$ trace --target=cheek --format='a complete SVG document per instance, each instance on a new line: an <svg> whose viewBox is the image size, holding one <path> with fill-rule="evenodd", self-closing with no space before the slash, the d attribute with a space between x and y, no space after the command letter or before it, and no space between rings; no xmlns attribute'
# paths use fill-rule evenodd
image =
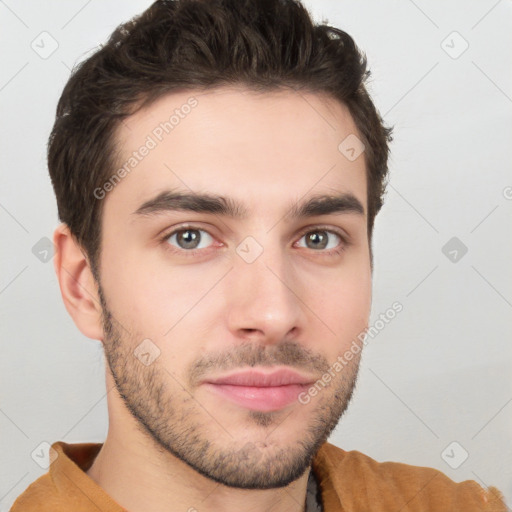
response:
<svg viewBox="0 0 512 512"><path fill-rule="evenodd" d="M223 274L219 269L200 265L177 265L165 264L161 261L144 262L140 259L125 258L122 265L117 265L109 275L109 305L112 305L112 311L138 337L154 339L164 351L169 346L175 347L173 340L186 335L186 330L190 334L190 323L193 322L197 330L198 314L203 314L206 306L214 308L209 296L209 292Z"/></svg>
<svg viewBox="0 0 512 512"><path fill-rule="evenodd" d="M307 303L316 314L321 321L330 328L325 331L331 334L335 340L334 351L342 345L348 345L367 327L371 304L371 271L363 266L356 268L352 267L350 271L342 271L337 275L332 275L330 280L323 280L320 286L311 284L307 288L309 296Z"/></svg>

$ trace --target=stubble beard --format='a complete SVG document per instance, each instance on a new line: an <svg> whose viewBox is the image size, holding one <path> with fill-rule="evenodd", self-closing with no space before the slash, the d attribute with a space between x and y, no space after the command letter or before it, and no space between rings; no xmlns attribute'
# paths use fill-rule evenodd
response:
<svg viewBox="0 0 512 512"><path fill-rule="evenodd" d="M103 312L104 346L105 356L118 392L126 407L135 419L138 428L163 455L171 454L205 477L229 487L244 489L267 489L284 487L302 476L309 467L320 446L326 441L348 406L354 391L358 374L360 353L342 370L337 379L311 399L308 405L297 403L293 407L313 407L306 417L301 437L289 440L286 444L276 442L272 434L286 427L287 411L267 412L248 410L245 421L250 428L258 427L264 433L255 440L244 438L243 432L233 431L215 418L214 411L210 411L207 404L200 404L182 382L158 361L148 366L143 365L132 353L138 342L129 336L123 337L107 306L100 286L99 289ZM272 361L292 365L300 359L304 367L314 368L316 374L321 367L325 372L330 365L324 357L316 356L312 359L299 344L287 342L275 347L271 355L268 347L248 346L234 358L229 355L230 361L254 366L255 361L264 365ZM194 367L194 371L213 364L203 358Z"/></svg>

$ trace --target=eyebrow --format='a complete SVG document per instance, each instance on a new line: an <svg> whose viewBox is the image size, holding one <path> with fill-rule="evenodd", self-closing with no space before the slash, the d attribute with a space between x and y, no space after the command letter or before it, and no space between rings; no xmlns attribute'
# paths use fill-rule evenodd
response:
<svg viewBox="0 0 512 512"><path fill-rule="evenodd" d="M204 193L169 191L165 191L143 203L133 214L140 216L151 216L174 211L186 211L219 215L237 219L247 219L248 211L243 205L228 197ZM334 214L350 214L364 215L364 208L361 202L351 193L342 193L337 195L316 195L306 200L291 204L288 209L287 217L295 219Z"/></svg>

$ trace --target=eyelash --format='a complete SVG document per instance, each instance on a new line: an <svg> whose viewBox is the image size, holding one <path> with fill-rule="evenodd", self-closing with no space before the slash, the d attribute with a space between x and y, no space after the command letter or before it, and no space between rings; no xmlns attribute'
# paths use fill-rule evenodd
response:
<svg viewBox="0 0 512 512"><path fill-rule="evenodd" d="M214 238L207 230L193 225L182 225L165 234L165 235L160 238L160 242L164 244L165 248L173 254L178 254L183 255L186 257L191 257L195 256L199 253L203 253L209 249L194 249L188 250L175 248L168 243L169 238L175 234L183 231L192 230L204 231ZM315 226L311 227L308 227L306 231L301 232L299 240L306 235L314 232L323 231L332 234L337 235L341 240L340 246L334 249L328 250L320 250L316 251L312 249L312 251L329 256L334 256L339 255L345 251L350 244L346 236L342 232L321 226Z"/></svg>

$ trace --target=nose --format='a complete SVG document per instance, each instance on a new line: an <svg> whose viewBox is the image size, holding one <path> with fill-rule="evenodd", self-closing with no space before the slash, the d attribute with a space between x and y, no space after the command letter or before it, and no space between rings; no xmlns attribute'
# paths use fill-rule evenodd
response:
<svg viewBox="0 0 512 512"><path fill-rule="evenodd" d="M249 262L238 255L234 255L234 268L229 274L229 282L225 283L228 296L227 304L227 319L228 327L236 339L244 341L253 341L263 344L275 344L285 340L290 341L298 336L302 329L303 316L302 303L300 297L300 288L292 268L286 258L286 254L281 248L271 251L266 247L263 252L255 261Z"/></svg>

